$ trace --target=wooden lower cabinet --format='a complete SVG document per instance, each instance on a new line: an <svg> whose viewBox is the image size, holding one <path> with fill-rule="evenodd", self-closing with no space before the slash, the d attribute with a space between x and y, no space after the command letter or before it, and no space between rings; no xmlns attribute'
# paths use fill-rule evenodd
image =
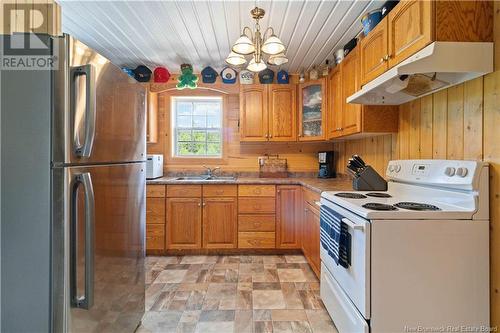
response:
<svg viewBox="0 0 500 333"><path fill-rule="evenodd" d="M146 250L160 251L165 249L165 185L148 185L146 192Z"/></svg>
<svg viewBox="0 0 500 333"><path fill-rule="evenodd" d="M201 198L167 198L166 203L167 203L166 238L166 249L198 249L202 247L202 217Z"/></svg>
<svg viewBox="0 0 500 333"><path fill-rule="evenodd" d="M274 232L276 227L275 215L240 215L238 221L238 232L244 232L261 231Z"/></svg>
<svg viewBox="0 0 500 333"><path fill-rule="evenodd" d="M320 199L320 195L309 190L303 189L303 196L304 200L302 205L303 209L302 220L302 230L301 234L302 238L302 250L311 267L317 276L319 277L321 264L320 255L320 215L319 208L316 204Z"/></svg>
<svg viewBox="0 0 500 333"><path fill-rule="evenodd" d="M276 247L276 185L238 185L238 248L249 249L272 249Z"/></svg>
<svg viewBox="0 0 500 333"><path fill-rule="evenodd" d="M300 213L301 199L301 191L302 187L299 185L283 185L277 186L276 195L276 247L281 248L300 249L301 245L300 235L301 233L301 226L300 221L301 217Z"/></svg>
<svg viewBox="0 0 500 333"><path fill-rule="evenodd" d="M307 203L304 209L303 226L303 250L304 254L308 261L311 267L319 278L320 272L320 220L319 211L312 206Z"/></svg>
<svg viewBox="0 0 500 333"><path fill-rule="evenodd" d="M217 197L211 198L203 198L203 248L237 248L237 201L236 197L225 197L221 198Z"/></svg>
<svg viewBox="0 0 500 333"><path fill-rule="evenodd" d="M275 248L275 232L238 232L238 248L257 249L270 249Z"/></svg>
<svg viewBox="0 0 500 333"><path fill-rule="evenodd" d="M165 224L146 224L146 250L165 250Z"/></svg>

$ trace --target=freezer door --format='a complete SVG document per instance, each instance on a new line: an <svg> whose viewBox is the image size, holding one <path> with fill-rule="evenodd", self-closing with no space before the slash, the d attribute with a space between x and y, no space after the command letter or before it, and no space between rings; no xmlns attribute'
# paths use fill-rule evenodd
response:
<svg viewBox="0 0 500 333"><path fill-rule="evenodd" d="M54 103L53 160L56 164L85 164L108 163L145 160L146 142L146 95L145 87L138 83L130 80L126 74L119 68L78 40L66 35L65 37L54 39L54 43L60 46L53 49L60 54L60 59L65 59L59 71L54 71Z"/></svg>
<svg viewBox="0 0 500 333"><path fill-rule="evenodd" d="M66 292L55 290L55 301L60 300L57 295L66 295L67 299L58 305L66 304L66 314L65 325L70 332L133 332L140 322L144 311L145 280L144 271L145 241L145 163L137 163L65 168L66 204L68 211L66 259L58 257L56 252L54 261L66 260L65 272L55 272L57 276L67 275ZM54 310L59 311L57 302Z"/></svg>

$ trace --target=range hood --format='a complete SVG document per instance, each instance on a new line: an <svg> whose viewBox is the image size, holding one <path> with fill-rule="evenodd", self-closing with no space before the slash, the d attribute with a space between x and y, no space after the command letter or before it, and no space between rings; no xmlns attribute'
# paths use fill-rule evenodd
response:
<svg viewBox="0 0 500 333"><path fill-rule="evenodd" d="M494 52L493 43L487 42L434 42L420 51L363 86L361 90L347 98L347 103L371 105L399 105L418 98L483 75L493 71L493 60Z"/></svg>

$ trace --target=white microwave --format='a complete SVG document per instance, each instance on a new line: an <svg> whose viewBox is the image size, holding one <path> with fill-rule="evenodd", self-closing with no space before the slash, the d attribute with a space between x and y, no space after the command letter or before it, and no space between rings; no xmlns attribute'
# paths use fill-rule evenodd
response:
<svg viewBox="0 0 500 333"><path fill-rule="evenodd" d="M163 155L161 154L148 154L147 156L146 169L146 178L149 179L153 179L158 178L163 176Z"/></svg>

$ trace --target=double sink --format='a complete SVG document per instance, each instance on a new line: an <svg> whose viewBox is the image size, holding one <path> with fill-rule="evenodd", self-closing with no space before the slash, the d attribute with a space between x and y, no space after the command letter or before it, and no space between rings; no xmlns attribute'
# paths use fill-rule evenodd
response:
<svg viewBox="0 0 500 333"><path fill-rule="evenodd" d="M237 179L237 177L231 176L211 176L203 175L201 176L189 176L179 177L175 178L175 180L200 181L233 181Z"/></svg>

